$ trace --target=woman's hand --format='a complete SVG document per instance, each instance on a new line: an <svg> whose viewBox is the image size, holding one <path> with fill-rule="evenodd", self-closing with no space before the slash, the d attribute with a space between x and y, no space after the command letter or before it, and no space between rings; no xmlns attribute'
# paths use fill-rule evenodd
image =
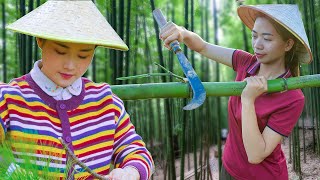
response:
<svg viewBox="0 0 320 180"><path fill-rule="evenodd" d="M243 90L241 96L241 100L248 100L253 103L256 98L267 91L267 79L263 76L252 76L244 79L247 83L246 87Z"/></svg>
<svg viewBox="0 0 320 180"><path fill-rule="evenodd" d="M171 50L170 44L174 41L176 40L179 42L181 42L188 46L190 49L198 52L202 51L205 47L206 43L204 42L202 38L201 38L196 34L190 31L189 31L183 27L177 25L171 22L168 22L161 30L159 36L159 37L162 41L163 39L164 45L167 49Z"/></svg>
<svg viewBox="0 0 320 180"><path fill-rule="evenodd" d="M140 179L140 175L138 171L138 170L133 167L125 167L124 169L120 168L113 169L110 173L109 175L105 176L107 179L112 180L138 180Z"/></svg>

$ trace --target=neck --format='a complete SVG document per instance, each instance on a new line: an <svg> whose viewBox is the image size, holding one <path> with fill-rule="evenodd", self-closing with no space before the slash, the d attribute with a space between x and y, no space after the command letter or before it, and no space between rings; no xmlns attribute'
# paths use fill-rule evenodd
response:
<svg viewBox="0 0 320 180"><path fill-rule="evenodd" d="M271 79L275 79L281 75L282 74L286 72L285 64L281 62L279 63L269 64L265 64L261 63L259 71L257 74L257 75L262 76L269 80Z"/></svg>

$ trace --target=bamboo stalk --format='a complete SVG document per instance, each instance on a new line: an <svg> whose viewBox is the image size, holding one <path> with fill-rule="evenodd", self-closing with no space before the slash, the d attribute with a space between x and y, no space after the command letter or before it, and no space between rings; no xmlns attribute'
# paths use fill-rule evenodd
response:
<svg viewBox="0 0 320 180"><path fill-rule="evenodd" d="M6 60L7 54L6 50L7 45L7 41L6 38L7 40L5 25L6 27L6 17L7 19L6 15L5 10L6 12L6 5L4 1L1 3L2 9L2 30L3 28L2 33L2 56L3 72L3 82L7 82L7 64Z"/></svg>
<svg viewBox="0 0 320 180"><path fill-rule="evenodd" d="M111 86L113 92L119 96L123 100L135 100L139 99L162 98L185 98L192 97L191 91L186 83L170 82L172 83L156 83L138 84L116 85ZM311 87L320 87L320 74L316 74L314 75L309 75L297 77L289 78L285 80L283 79L268 80L268 93L279 92L284 91L287 83L287 89L290 90ZM240 96L242 91L246 84L246 82L203 82L205 88L208 96Z"/></svg>

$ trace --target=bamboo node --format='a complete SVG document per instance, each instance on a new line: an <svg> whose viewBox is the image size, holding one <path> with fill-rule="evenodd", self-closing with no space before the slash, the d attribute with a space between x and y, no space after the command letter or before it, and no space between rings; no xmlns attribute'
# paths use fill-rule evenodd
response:
<svg viewBox="0 0 320 180"><path fill-rule="evenodd" d="M282 86L284 90L280 92L282 93L288 91L288 86L287 79L283 77L282 78L283 82L284 82L283 86Z"/></svg>

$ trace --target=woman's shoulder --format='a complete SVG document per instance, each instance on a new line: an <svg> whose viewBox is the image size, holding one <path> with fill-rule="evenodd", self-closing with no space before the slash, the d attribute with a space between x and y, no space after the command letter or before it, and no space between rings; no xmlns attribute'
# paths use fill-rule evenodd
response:
<svg viewBox="0 0 320 180"><path fill-rule="evenodd" d="M87 78L83 77L82 76L82 80L84 84L86 89L94 88L95 89L99 89L103 88L104 89L109 88L109 89L111 88L109 84L104 82L100 83L93 82L93 81Z"/></svg>
<svg viewBox="0 0 320 180"><path fill-rule="evenodd" d="M26 80L26 75L23 75L23 76L16 78L15 78L9 81L11 82L8 83L0 82L0 88L13 88L18 89L16 88L20 89L24 88L29 87L28 82Z"/></svg>
<svg viewBox="0 0 320 180"><path fill-rule="evenodd" d="M83 81L85 91L87 95L93 96L97 96L102 95L102 96L111 95L112 93L112 92L111 88L109 84L104 82L100 83L93 82L93 81L87 78L83 77L82 78L82 83Z"/></svg>
<svg viewBox="0 0 320 180"><path fill-rule="evenodd" d="M248 52L241 50L235 50L233 54L232 61L233 68L235 72L244 71L248 69L248 68L257 62L257 59L255 55L251 54Z"/></svg>
<svg viewBox="0 0 320 180"><path fill-rule="evenodd" d="M20 77L12 79L9 83L5 83L1 82L0 85L0 96L9 95L16 95L21 96L24 94L28 94L33 93L33 91L29 84L26 80L26 76L25 75Z"/></svg>
<svg viewBox="0 0 320 180"><path fill-rule="evenodd" d="M117 96L117 95L112 92L111 86L107 83L103 82L104 83L98 83L94 82L87 78L83 77L82 76L83 83L84 81L85 88L87 95L93 96L92 95L94 94L98 96L101 95L104 97L109 94L111 99L112 97L112 101L120 108L122 108L123 104L123 100Z"/></svg>
<svg viewBox="0 0 320 180"><path fill-rule="evenodd" d="M295 90L290 90L283 92L286 94L287 98L290 98L294 100L302 100L304 99L304 95L301 89L293 89Z"/></svg>
<svg viewBox="0 0 320 180"><path fill-rule="evenodd" d="M305 98L303 93L301 89L293 89L295 90L290 90L281 92L273 93L270 94L272 98L273 97L274 102L278 104L282 104L286 106L293 103L300 103L304 104Z"/></svg>
<svg viewBox="0 0 320 180"><path fill-rule="evenodd" d="M294 89L290 90L287 90L274 93L270 93L273 94L278 94L280 96L290 97L293 96L299 98L303 98L304 96L304 95L301 89Z"/></svg>

